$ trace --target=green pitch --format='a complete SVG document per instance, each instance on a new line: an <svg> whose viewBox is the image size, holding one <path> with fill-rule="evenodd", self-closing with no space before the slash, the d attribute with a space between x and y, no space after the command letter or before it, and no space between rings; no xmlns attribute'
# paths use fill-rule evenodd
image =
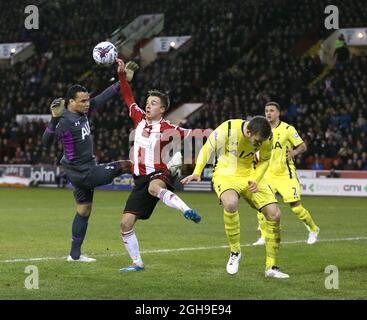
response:
<svg viewBox="0 0 367 320"><path fill-rule="evenodd" d="M0 299L204 299L365 299L367 290L367 198L303 197L303 203L310 211L321 230L319 241L314 246L306 245L307 231L285 205L281 204L282 214L282 242L279 263L283 271L290 274L289 280L265 279L264 274L265 248L249 246L258 238L256 212L243 201L240 208L241 222L241 243L243 247L243 256L238 274L234 276L227 274L225 268L229 254L223 226L222 210L214 193L180 193L181 197L202 215L202 222L198 225L183 218L180 213L159 203L150 220L138 222L135 228L146 267L145 271L134 273L119 273L118 269L130 263L119 235L120 214L129 192L97 191L87 234L83 249L84 253L96 258L98 262L88 264L68 263L64 260L69 252L71 235L71 223L76 211L72 194L69 190L27 189L0 189ZM324 272L327 265L336 265L339 273L339 289L325 289L325 280L330 274ZM24 269L29 265L37 266L39 274L39 289L25 289L25 281L28 275Z"/></svg>

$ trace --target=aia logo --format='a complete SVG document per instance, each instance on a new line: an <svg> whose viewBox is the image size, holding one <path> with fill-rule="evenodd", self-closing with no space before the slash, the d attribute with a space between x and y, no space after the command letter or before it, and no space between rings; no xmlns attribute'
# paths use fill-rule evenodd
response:
<svg viewBox="0 0 367 320"><path fill-rule="evenodd" d="M112 46L110 45L108 46L103 48L101 47L97 48L98 51L101 58L104 58L112 48Z"/></svg>
<svg viewBox="0 0 367 320"><path fill-rule="evenodd" d="M90 132L90 127L88 122L86 122L86 123L82 128L82 140L86 139L85 138L85 136L89 136L91 131Z"/></svg>

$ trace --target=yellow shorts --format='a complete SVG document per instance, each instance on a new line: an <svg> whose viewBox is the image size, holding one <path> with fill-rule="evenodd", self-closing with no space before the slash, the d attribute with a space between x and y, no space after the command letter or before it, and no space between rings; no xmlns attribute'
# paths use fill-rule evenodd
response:
<svg viewBox="0 0 367 320"><path fill-rule="evenodd" d="M266 178L271 187L271 188L275 194L279 193L283 199L284 203L288 203L300 201L301 197L300 190L300 184L298 178L294 178L290 179L289 176L266 176Z"/></svg>
<svg viewBox="0 0 367 320"><path fill-rule="evenodd" d="M263 179L259 182L258 187L259 191L255 193L251 193L248 189L248 181L251 177L235 176L214 176L212 180L213 181L214 189L219 199L223 192L229 190L233 190L237 192L239 196L241 196L255 209L259 210L269 204L278 202L272 190L265 179Z"/></svg>

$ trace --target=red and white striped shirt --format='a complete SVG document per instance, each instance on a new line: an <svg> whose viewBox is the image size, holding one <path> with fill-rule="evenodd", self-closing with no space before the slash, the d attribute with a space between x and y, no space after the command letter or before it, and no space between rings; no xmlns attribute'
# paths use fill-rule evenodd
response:
<svg viewBox="0 0 367 320"><path fill-rule="evenodd" d="M162 118L158 121L150 123L147 121L145 111L138 107L138 106L135 102L131 89L127 82L123 73L119 73L121 93L125 102L129 108L129 115L132 119L134 123L135 134L134 139L132 173L137 176L147 175L156 171L162 171L167 170L167 166L162 160L163 152L165 151L164 147L174 138L185 138L190 135L191 130L183 128L170 124L170 122Z"/></svg>

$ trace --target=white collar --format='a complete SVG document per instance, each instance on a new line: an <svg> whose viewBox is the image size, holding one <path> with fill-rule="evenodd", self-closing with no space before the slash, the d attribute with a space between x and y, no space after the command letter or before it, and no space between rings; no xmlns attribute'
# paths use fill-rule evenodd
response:
<svg viewBox="0 0 367 320"><path fill-rule="evenodd" d="M162 116L159 120L150 122L148 121L150 120L146 119L147 124L149 125L153 125L159 123L163 120Z"/></svg>

